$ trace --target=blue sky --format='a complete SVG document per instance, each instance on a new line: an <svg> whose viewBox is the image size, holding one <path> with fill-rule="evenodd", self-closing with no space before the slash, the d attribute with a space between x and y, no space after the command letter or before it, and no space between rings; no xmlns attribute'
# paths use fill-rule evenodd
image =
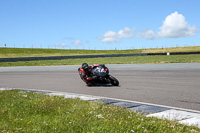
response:
<svg viewBox="0 0 200 133"><path fill-rule="evenodd" d="M200 46L200 19L199 15L200 11L200 1L198 0L123 0L0 0L0 47L4 47L5 43L7 47L36 48L48 48L71 49L119 49L117 50L126 49L155 48L183 46Z"/></svg>

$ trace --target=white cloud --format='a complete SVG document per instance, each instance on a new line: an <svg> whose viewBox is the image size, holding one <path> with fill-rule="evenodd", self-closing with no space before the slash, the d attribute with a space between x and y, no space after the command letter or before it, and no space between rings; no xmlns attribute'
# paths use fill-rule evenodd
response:
<svg viewBox="0 0 200 133"><path fill-rule="evenodd" d="M119 32L110 31L106 32L103 36L104 37L98 37L96 38L102 41L100 42L107 43L116 43L120 42L121 39L137 37L145 38L150 40L154 39L165 38L171 38L186 37L193 36L198 32L200 31L200 28L197 28L194 26L189 25L187 21L186 23L185 17L177 12L175 12L167 16L163 22L163 24L159 29L159 31L155 31L148 29L146 29L141 32L134 35L133 36L133 31L135 31L135 28L130 29L132 28L125 27L124 29L117 31Z"/></svg>
<svg viewBox="0 0 200 133"><path fill-rule="evenodd" d="M121 41L118 39L126 38L131 38L133 37L133 33L132 33L135 29L133 28L131 29L127 27L126 26L123 30L119 30L117 33L113 31L109 31L104 34L103 37L98 37L99 40L101 40L101 42L106 43L117 43Z"/></svg>
<svg viewBox="0 0 200 133"><path fill-rule="evenodd" d="M56 46L60 47L64 47L68 46L64 43L57 43L53 46L55 46L58 47Z"/></svg>
<svg viewBox="0 0 200 133"><path fill-rule="evenodd" d="M121 41L114 37L106 37L108 38L103 38L100 40L104 43L117 43Z"/></svg>
<svg viewBox="0 0 200 133"><path fill-rule="evenodd" d="M179 12L175 12L171 14L166 17L164 23L163 21L163 25L160 28L160 30L157 35L158 35L158 38L174 38L183 37L194 36L197 31L197 28L195 26L191 26L185 21L185 17L181 14L177 13Z"/></svg>
<svg viewBox="0 0 200 133"><path fill-rule="evenodd" d="M73 45L77 46L78 45L82 45L83 44L80 40L76 40L76 41L72 43Z"/></svg>
<svg viewBox="0 0 200 133"><path fill-rule="evenodd" d="M118 41L117 34L118 33L111 31L106 32L103 36L104 37L98 37L96 38L102 41L100 42L107 43L117 43L121 41L119 39Z"/></svg>
<svg viewBox="0 0 200 133"><path fill-rule="evenodd" d="M126 27L122 30L118 31L118 38L132 38L133 36L133 32L135 29L136 28L129 29L131 28Z"/></svg>
<svg viewBox="0 0 200 133"><path fill-rule="evenodd" d="M155 31L149 30L144 30L143 32L136 34L136 37L141 37L151 40L151 39L155 39L156 37L155 33L153 32Z"/></svg>
<svg viewBox="0 0 200 133"><path fill-rule="evenodd" d="M117 33L112 31L109 31L104 34L104 38L112 38L117 37Z"/></svg>

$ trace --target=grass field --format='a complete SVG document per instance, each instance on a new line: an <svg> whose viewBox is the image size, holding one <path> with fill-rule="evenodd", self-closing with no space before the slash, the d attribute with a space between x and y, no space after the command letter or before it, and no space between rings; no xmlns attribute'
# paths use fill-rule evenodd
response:
<svg viewBox="0 0 200 133"><path fill-rule="evenodd" d="M82 55L101 54L116 54L135 53L157 53L176 52L199 52L200 50L200 46L197 46L193 47L185 47L169 48L151 49L142 49L124 50L69 50L51 49L34 49L16 48L0 48L0 58L11 57L26 57L45 56L57 56L76 55Z"/></svg>
<svg viewBox="0 0 200 133"><path fill-rule="evenodd" d="M0 63L0 67L19 66L42 66L61 65L80 65L84 62L86 62L89 64L132 64L157 63L189 63L200 62L200 55L171 55L169 56L141 56L123 57L115 57L97 58L92 58L74 59L55 60L50 60L34 61L30 61L12 62L4 62Z"/></svg>
<svg viewBox="0 0 200 133"><path fill-rule="evenodd" d="M141 53L142 50L69 50L51 49L32 49L14 48L0 48L0 58L11 57L31 57L48 56L59 56L76 55L87 55L104 54L114 54L131 53Z"/></svg>
<svg viewBox="0 0 200 133"><path fill-rule="evenodd" d="M92 132L96 133L103 132L118 132L123 133L128 132L130 133L134 132L143 133L175 133L179 132L190 133L195 133L200 132L200 129L196 127L182 125L175 121L161 120L161 119L146 117L144 115L130 111L120 107L102 104L94 102L83 101L79 99L65 99L62 97L54 96L49 96L41 94L21 91L14 90L10 91L0 91L0 132L4 133L11 132L18 132L22 133L33 132L40 132L45 133L54 132L65 133L63 132L73 133L82 132L80 133Z"/></svg>

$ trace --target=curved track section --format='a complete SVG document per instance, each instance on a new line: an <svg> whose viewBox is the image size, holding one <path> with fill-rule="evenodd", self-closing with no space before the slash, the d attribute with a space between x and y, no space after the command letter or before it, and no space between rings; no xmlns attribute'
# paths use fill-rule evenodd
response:
<svg viewBox="0 0 200 133"><path fill-rule="evenodd" d="M77 70L79 66L56 66L34 67L0 67L0 88L20 88L35 89L53 91L60 91L65 92L82 94L106 97L129 100L162 105L188 109L200 111L200 90L200 63L179 63L175 64L142 64L120 65L106 65L110 69L110 73L120 81L120 87L106 86L101 86L87 87L81 80L78 74Z"/></svg>

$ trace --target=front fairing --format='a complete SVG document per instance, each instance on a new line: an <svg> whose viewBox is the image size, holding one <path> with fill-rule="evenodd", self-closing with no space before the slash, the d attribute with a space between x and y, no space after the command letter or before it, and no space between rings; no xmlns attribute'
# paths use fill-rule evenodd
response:
<svg viewBox="0 0 200 133"><path fill-rule="evenodd" d="M95 67L97 68L93 69L93 74L96 76L100 77L104 77L108 75L108 71L105 70L105 68L100 66L101 67Z"/></svg>

